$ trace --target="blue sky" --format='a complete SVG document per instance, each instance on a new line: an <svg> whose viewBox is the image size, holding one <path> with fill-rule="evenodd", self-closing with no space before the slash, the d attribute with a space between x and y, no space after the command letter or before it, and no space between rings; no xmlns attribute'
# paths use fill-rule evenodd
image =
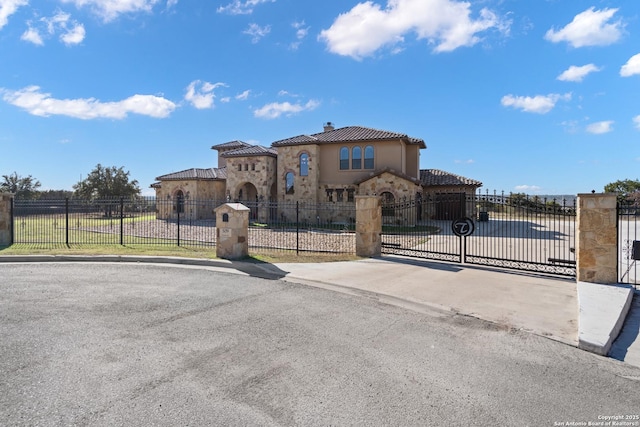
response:
<svg viewBox="0 0 640 427"><path fill-rule="evenodd" d="M237 139L266 146L279 139L320 132L324 122L331 121L338 127L357 125L405 133L425 140L428 148L421 153L421 168L441 169L484 182L483 191L525 192L532 194L572 194L601 190L609 181L640 178L640 2L633 0L482 0L465 2L450 0L231 0L215 1L147 0L0 0L0 175L12 173L39 178L43 189L69 189L97 165L125 167L147 195L156 176L189 168L218 166L211 146Z"/></svg>

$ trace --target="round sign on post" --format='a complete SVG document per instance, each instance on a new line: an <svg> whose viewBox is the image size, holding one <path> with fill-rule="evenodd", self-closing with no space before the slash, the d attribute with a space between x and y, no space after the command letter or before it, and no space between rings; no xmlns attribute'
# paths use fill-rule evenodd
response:
<svg viewBox="0 0 640 427"><path fill-rule="evenodd" d="M464 236L464 237L472 235L475 230L475 226L473 221L471 218L466 217L460 218L456 220L452 223L452 230L455 235L460 236Z"/></svg>

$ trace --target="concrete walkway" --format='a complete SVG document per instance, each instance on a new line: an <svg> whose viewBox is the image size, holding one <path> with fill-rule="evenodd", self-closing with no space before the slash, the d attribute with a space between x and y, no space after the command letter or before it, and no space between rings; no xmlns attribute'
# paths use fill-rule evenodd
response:
<svg viewBox="0 0 640 427"><path fill-rule="evenodd" d="M388 256L346 262L316 263L284 263L266 264L221 260L193 259L170 257L132 256L0 256L0 262L100 262L139 262L196 265L260 277L316 286L378 299L383 302L406 306L413 309L428 308L455 312L493 322L509 329L523 330L603 355L607 354L622 327L631 303L633 289L628 286L616 286L579 283L572 279L565 279L509 270L501 270L465 265L441 263L402 257ZM629 322L612 351L612 357L640 366L640 341L638 337L638 322ZM640 318L640 308L635 308L629 318Z"/></svg>

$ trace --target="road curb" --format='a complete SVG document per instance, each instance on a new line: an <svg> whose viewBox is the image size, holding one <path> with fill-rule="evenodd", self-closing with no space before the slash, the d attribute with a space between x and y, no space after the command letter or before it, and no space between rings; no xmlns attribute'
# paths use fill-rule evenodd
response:
<svg viewBox="0 0 640 427"><path fill-rule="evenodd" d="M624 285L613 285L590 283L578 281L577 285L579 309L578 342L578 348L604 356L607 356L613 343L618 336L628 313L634 293L633 287Z"/></svg>

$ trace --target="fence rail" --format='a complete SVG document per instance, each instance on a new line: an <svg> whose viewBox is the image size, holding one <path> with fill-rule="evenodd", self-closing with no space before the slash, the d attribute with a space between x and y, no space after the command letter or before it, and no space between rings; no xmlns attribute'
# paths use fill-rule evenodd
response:
<svg viewBox="0 0 640 427"><path fill-rule="evenodd" d="M214 210L228 201L224 200L169 199L141 198L130 199L85 200L75 199L53 200L26 200L14 199L12 207L12 244L26 244L47 247L62 245L146 245L153 246L216 247L216 225ZM240 201L250 208L249 248L252 253L288 252L297 254L301 252L355 254L355 205L351 203L312 204L252 201Z"/></svg>

